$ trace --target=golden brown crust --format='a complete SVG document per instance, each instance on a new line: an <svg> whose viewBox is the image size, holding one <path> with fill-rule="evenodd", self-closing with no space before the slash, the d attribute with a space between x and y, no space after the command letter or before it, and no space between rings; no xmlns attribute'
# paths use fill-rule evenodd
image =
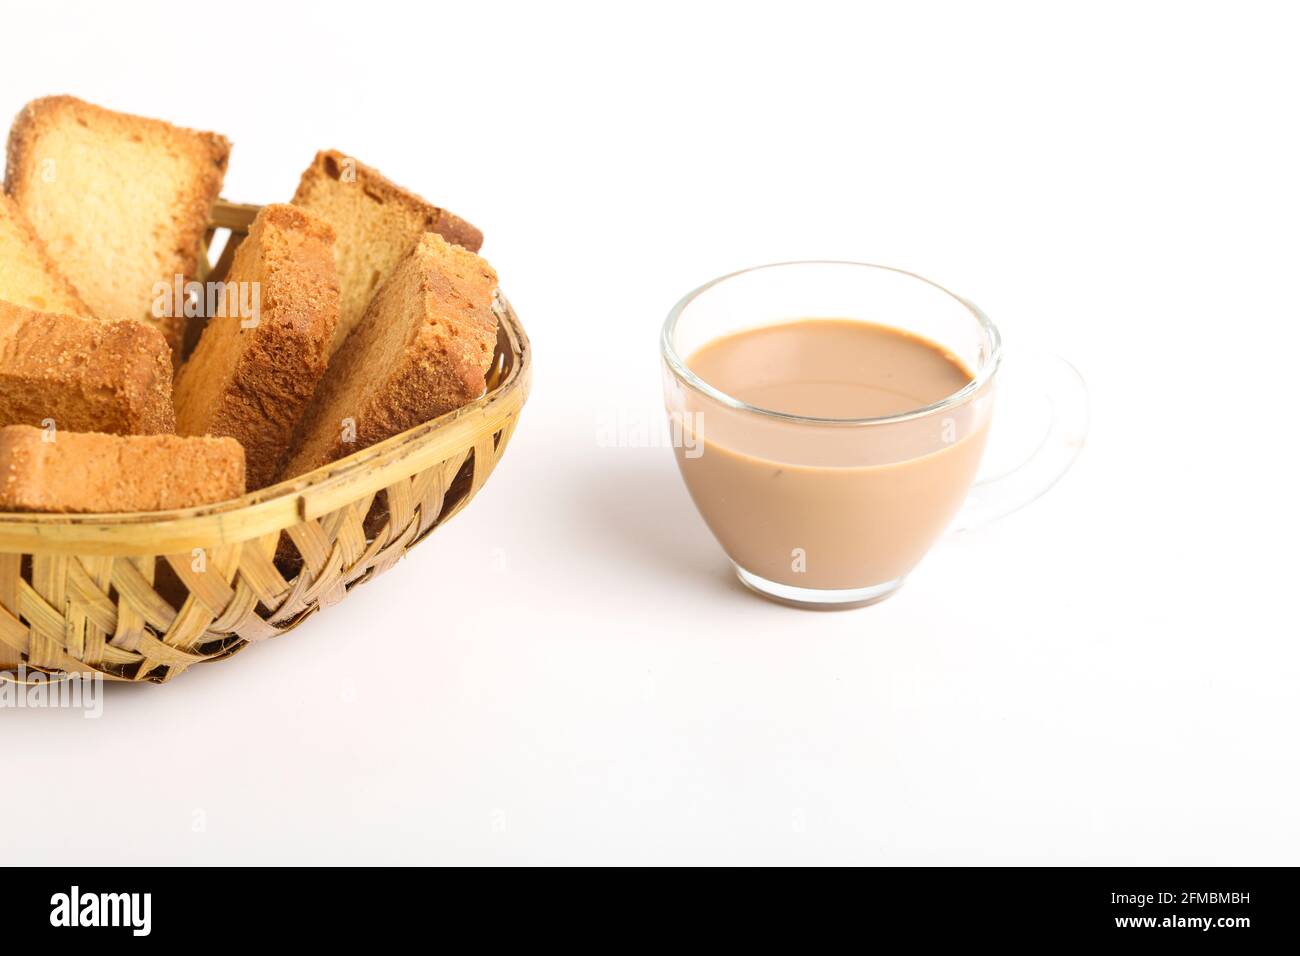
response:
<svg viewBox="0 0 1300 956"><path fill-rule="evenodd" d="M68 96L53 96L29 102L15 119L7 145L6 188L46 246L49 256L99 318L152 322L156 283L172 284L176 275L194 277L211 208L221 188L231 144L219 134L186 129L158 120L110 111ZM179 353L186 321L181 309L157 318L170 345Z"/></svg>
<svg viewBox="0 0 1300 956"><path fill-rule="evenodd" d="M246 290L256 288L261 308L255 324L245 328L238 313L210 318L195 352L179 373L175 393L178 433L188 435L227 435L241 441L247 456L248 485L253 491L274 481L289 447L293 431L326 369L329 347L338 317L338 286L333 257L333 231L327 224L303 210L287 205L270 205L261 210L235 256L227 281L227 295L254 301Z"/></svg>
<svg viewBox="0 0 1300 956"><path fill-rule="evenodd" d="M433 232L473 253L478 251L484 238L480 230L456 215L391 182L378 171L334 149L319 152L302 176L292 203L315 213L332 225L337 234L336 253L341 291L340 321L332 348L336 349L360 321L371 299L425 232Z"/></svg>
<svg viewBox="0 0 1300 956"><path fill-rule="evenodd" d="M244 452L234 439L180 437L171 435L128 436L60 431L54 434L28 426L0 427L0 511L34 511L80 513L169 510L219 502L244 494Z"/></svg>
<svg viewBox="0 0 1300 956"><path fill-rule="evenodd" d="M492 308L497 279L492 267L482 258L431 233L424 235L373 300L364 317L336 355L296 434L294 452L280 477L293 477L355 452L468 403L484 393L486 373L495 351L497 320Z"/></svg>
<svg viewBox="0 0 1300 956"><path fill-rule="evenodd" d="M400 204L418 216L422 227L418 233L433 232L451 242L476 253L481 247L484 236L479 229L450 211L437 207L416 194L394 183L377 170L337 150L324 150L318 152L311 165L303 174L292 202L296 205L307 205L318 189L352 185L374 193L385 201ZM344 176L350 167L355 176L351 183L344 181Z"/></svg>
<svg viewBox="0 0 1300 956"><path fill-rule="evenodd" d="M38 312L0 301L0 425L25 424L77 431L96 431L117 434L157 434L174 432L174 414L171 401L171 360L168 345L156 328L129 321L109 322Z"/></svg>
<svg viewBox="0 0 1300 956"><path fill-rule="evenodd" d="M35 310L91 317L92 313L68 280L60 273L19 208L8 195L0 193L0 299Z"/></svg>

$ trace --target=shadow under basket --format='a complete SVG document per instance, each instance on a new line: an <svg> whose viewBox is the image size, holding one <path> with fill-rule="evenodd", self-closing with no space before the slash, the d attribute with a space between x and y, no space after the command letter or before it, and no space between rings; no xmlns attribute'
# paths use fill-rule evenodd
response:
<svg viewBox="0 0 1300 956"><path fill-rule="evenodd" d="M197 663L227 658L251 643L280 635L391 566L439 526L461 511L482 487L507 447L531 384L531 354L527 336L505 297L497 296L498 341L484 396L471 404L304 475L220 504L166 512L74 515L0 513L0 673L26 670L48 674L98 674L112 680L164 682ZM220 228L230 233L218 262L200 271L202 280L222 278L258 207L217 201L202 258Z"/></svg>

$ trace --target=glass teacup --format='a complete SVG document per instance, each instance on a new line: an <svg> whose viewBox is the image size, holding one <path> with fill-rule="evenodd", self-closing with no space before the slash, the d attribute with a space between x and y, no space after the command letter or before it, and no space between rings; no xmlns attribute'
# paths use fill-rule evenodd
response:
<svg viewBox="0 0 1300 956"><path fill-rule="evenodd" d="M804 607L848 607L871 603L891 594L956 518L974 485L990 426L1002 350L998 330L976 306L936 284L906 271L860 263L817 261L766 265L719 278L689 293L670 311L661 336L666 402L678 465L696 506L747 586L765 596ZM808 319L858 320L877 324L937 346L969 372L965 385L933 402L886 415L863 418L812 417L744 402L693 372L691 357L707 344L743 331ZM1014 475L983 486L967 517L975 521L1009 512L1042 493L1069 466L1087 428L1082 380L1062 362L1056 380L1058 421L1032 461Z"/></svg>

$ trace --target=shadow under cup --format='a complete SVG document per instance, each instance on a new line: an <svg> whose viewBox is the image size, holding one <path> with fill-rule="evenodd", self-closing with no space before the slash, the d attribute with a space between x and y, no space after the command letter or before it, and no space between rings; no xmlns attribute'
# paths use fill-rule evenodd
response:
<svg viewBox="0 0 1300 956"><path fill-rule="evenodd" d="M747 587L776 600L808 607L848 607L871 603L893 593L955 516L974 481L989 428L1000 348L997 330L975 306L920 276L887 267L847 262L793 262L760 267L716 279L685 296L669 314L661 338L666 403L676 458L692 499ZM974 378L958 392L925 407L877 419L820 419L754 407L732 397L695 375L686 363L699 348L718 338L744 330L802 319L855 319L892 327L936 343L962 362Z"/></svg>

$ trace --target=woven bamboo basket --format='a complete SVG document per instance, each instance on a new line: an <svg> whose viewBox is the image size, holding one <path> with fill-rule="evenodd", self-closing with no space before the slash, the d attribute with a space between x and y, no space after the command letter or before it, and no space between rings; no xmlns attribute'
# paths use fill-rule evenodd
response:
<svg viewBox="0 0 1300 956"><path fill-rule="evenodd" d="M474 403L307 474L224 503L168 512L76 515L0 513L0 672L74 673L125 681L165 682L197 663L227 658L252 643L283 634L391 566L439 526L461 511L483 486L508 445L531 384L531 355L527 336L504 296L495 305L499 321L498 343L485 395ZM201 279L222 279L258 208L218 200L206 238ZM219 228L231 231L219 259L209 265L207 252Z"/></svg>

